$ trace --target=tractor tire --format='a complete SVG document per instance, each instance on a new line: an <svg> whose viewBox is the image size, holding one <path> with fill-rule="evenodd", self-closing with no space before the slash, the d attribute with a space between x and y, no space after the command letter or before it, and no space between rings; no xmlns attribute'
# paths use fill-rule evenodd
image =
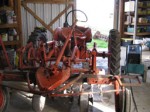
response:
<svg viewBox="0 0 150 112"><path fill-rule="evenodd" d="M125 92L121 92L120 95L120 112L134 112L135 108L134 106L132 97L133 97L130 90L129 89L125 89Z"/></svg>
<svg viewBox="0 0 150 112"><path fill-rule="evenodd" d="M89 104L89 95L87 94L83 94L79 96L79 99L80 103L79 101L80 107L80 112L88 112Z"/></svg>
<svg viewBox="0 0 150 112"><path fill-rule="evenodd" d="M108 59L109 63L110 74L113 75L118 75L120 72L120 58L121 60L120 55L121 50L120 47L120 39L119 32L117 30L113 29L111 31L110 29L109 36L109 51L111 54L110 58Z"/></svg>
<svg viewBox="0 0 150 112"><path fill-rule="evenodd" d="M3 87L1 87L0 90L0 112L6 112L8 108L9 104L10 96L7 88Z"/></svg>
<svg viewBox="0 0 150 112"><path fill-rule="evenodd" d="M45 106L46 98L46 97L39 95L33 95L32 102L32 106L34 111L37 112L42 112Z"/></svg>
<svg viewBox="0 0 150 112"><path fill-rule="evenodd" d="M124 112L125 104L125 92L121 91L119 94L119 101L120 107L119 105L120 109L120 112Z"/></svg>
<svg viewBox="0 0 150 112"><path fill-rule="evenodd" d="M125 104L125 112L130 112L131 106L131 97L132 99L131 95L131 91L127 89L125 91L125 99L126 97L125 101L126 99Z"/></svg>

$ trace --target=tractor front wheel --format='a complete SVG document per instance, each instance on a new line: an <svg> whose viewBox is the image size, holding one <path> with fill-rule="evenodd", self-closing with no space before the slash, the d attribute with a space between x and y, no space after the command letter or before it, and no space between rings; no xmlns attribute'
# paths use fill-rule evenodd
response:
<svg viewBox="0 0 150 112"><path fill-rule="evenodd" d="M3 87L0 87L0 112L6 112L7 109L9 104L10 96L7 88Z"/></svg>
<svg viewBox="0 0 150 112"><path fill-rule="evenodd" d="M45 106L46 98L46 97L39 95L33 95L32 102L32 106L34 111L37 112L42 112Z"/></svg>
<svg viewBox="0 0 150 112"><path fill-rule="evenodd" d="M79 99L80 103L79 101L80 107L80 112L88 112L89 104L89 95L87 94L81 94L79 97Z"/></svg>

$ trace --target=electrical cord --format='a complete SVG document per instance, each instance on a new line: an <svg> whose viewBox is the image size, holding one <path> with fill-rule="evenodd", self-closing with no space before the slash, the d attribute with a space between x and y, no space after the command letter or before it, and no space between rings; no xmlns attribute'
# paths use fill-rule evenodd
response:
<svg viewBox="0 0 150 112"><path fill-rule="evenodd" d="M131 93L133 102L135 107L136 112L138 112L138 110L137 106L134 95L132 86L130 86ZM129 79L130 83L132 83L131 79ZM129 73L128 74L129 76Z"/></svg>

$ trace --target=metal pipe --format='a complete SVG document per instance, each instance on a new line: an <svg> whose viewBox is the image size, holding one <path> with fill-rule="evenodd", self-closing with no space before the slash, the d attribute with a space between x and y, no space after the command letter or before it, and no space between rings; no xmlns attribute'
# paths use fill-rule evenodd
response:
<svg viewBox="0 0 150 112"><path fill-rule="evenodd" d="M135 13L134 14L135 16L134 29L133 42L134 45L135 43L135 41L137 33L137 20L138 14L137 16L138 12L138 0L135 0Z"/></svg>

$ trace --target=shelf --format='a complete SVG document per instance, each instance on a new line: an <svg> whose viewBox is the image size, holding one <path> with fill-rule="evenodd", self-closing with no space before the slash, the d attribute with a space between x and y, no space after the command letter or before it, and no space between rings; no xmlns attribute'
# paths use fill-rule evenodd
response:
<svg viewBox="0 0 150 112"><path fill-rule="evenodd" d="M129 12L125 13L126 16L130 16L128 15L134 16L134 12ZM150 16L150 14L138 14L138 16Z"/></svg>
<svg viewBox="0 0 150 112"><path fill-rule="evenodd" d="M143 33L138 33L135 35L139 36L143 36L150 35L150 32L141 32ZM134 35L134 33L126 32L123 33L126 35Z"/></svg>
<svg viewBox="0 0 150 112"><path fill-rule="evenodd" d="M150 23L137 23L138 26L150 26ZM134 23L129 23L125 22L124 25L134 25Z"/></svg>
<svg viewBox="0 0 150 112"><path fill-rule="evenodd" d="M142 8L145 9L150 8L150 6L138 6L138 8Z"/></svg>
<svg viewBox="0 0 150 112"><path fill-rule="evenodd" d="M4 6L2 7L0 7L0 11L5 10L13 10L13 8L12 7Z"/></svg>
<svg viewBox="0 0 150 112"><path fill-rule="evenodd" d="M18 41L3 41L4 45L19 45L21 43Z"/></svg>
<svg viewBox="0 0 150 112"><path fill-rule="evenodd" d="M14 24L0 24L0 28L12 28L17 27L17 23L12 23Z"/></svg>
<svg viewBox="0 0 150 112"><path fill-rule="evenodd" d="M14 12L14 13L16 16L16 22L12 23L14 22L10 23L2 24L1 22L0 26L0 30L2 30L1 32L2 33L4 32L8 34L9 32L9 29L8 31L7 33L7 29L11 28L10 29L15 29L18 37L17 39L19 40L13 41L3 41L4 45L6 45L6 47L9 47L9 45L13 47L18 48L21 46L22 46L22 25L21 20L22 22L21 17L21 1L23 0L6 0L4 1L9 2L9 6L5 6L8 4L4 4L4 6L0 6L0 10L13 11L11 12L10 13L10 14ZM13 17L12 15L9 16ZM1 29L5 29L3 30Z"/></svg>

